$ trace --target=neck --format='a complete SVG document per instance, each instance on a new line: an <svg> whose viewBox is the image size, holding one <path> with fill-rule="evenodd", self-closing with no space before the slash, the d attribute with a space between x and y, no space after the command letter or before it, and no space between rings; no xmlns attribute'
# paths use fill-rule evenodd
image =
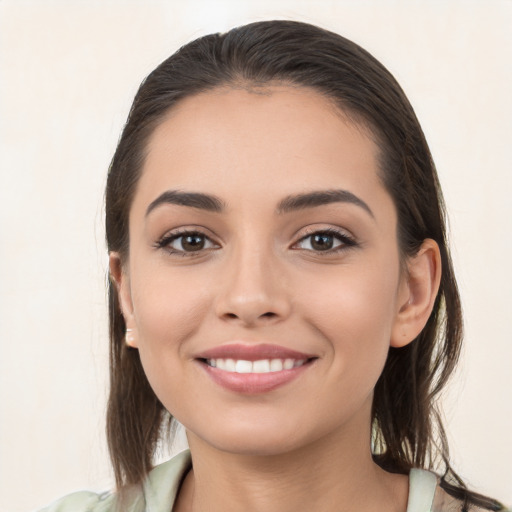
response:
<svg viewBox="0 0 512 512"><path fill-rule="evenodd" d="M188 435L192 456L193 468L184 481L174 511L179 512L232 512L242 510L249 512L295 512L301 510L320 510L324 512L373 511L404 512L407 504L408 480L405 475L394 475L384 471L373 462L369 447L370 428L332 439L324 438L290 452L268 456L235 454L218 450L190 433Z"/></svg>

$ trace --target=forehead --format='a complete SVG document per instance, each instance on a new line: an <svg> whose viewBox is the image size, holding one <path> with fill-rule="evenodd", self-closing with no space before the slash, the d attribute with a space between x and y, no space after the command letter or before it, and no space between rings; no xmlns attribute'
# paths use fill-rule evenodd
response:
<svg viewBox="0 0 512 512"><path fill-rule="evenodd" d="M314 128L322 127L321 133L316 133L324 140L330 129L332 135L339 140L341 134L346 139L350 130L361 139L372 139L373 135L363 122L355 122L356 115L349 115L340 109L332 98L328 97L312 88L292 85L268 85L262 86L235 87L225 86L187 97L171 109L150 138L149 147L150 151L162 146L162 140L179 134L191 142L199 141L205 146L211 127L222 128L218 135L229 132L230 136L241 135L251 135L251 140L255 142L261 141L261 135L285 142L288 136L312 136ZM345 134L339 133L339 128L345 128Z"/></svg>
<svg viewBox="0 0 512 512"><path fill-rule="evenodd" d="M314 188L346 188L355 192L369 184L382 188L378 174L378 149L367 130L351 121L328 99L316 91L307 88L275 85L263 88L251 89L220 88L186 98L171 110L149 139L146 159L138 189L146 205L165 189L178 188L209 192L215 191L228 198L255 197L258 193L269 199L274 194L296 193Z"/></svg>

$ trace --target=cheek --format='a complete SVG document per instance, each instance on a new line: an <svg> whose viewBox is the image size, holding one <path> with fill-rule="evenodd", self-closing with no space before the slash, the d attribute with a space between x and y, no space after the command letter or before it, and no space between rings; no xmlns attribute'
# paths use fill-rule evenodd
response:
<svg viewBox="0 0 512 512"><path fill-rule="evenodd" d="M162 398L162 393L171 383L173 387L180 386L180 379L173 379L173 376L179 376L187 356L186 341L194 337L199 330L210 301L207 290L189 281L185 273L171 273L156 269L157 271L139 272L140 280L132 280L132 296L133 308L138 334L138 346L141 359L147 377L158 396Z"/></svg>
<svg viewBox="0 0 512 512"><path fill-rule="evenodd" d="M145 265L141 262L137 267L137 272L133 274L131 289L134 313L141 341L145 345L162 343L166 344L179 345L181 341L193 334L199 325L199 321L208 305L210 300L208 286L188 269L178 269L171 272L165 264Z"/></svg>
<svg viewBox="0 0 512 512"><path fill-rule="evenodd" d="M316 328L326 341L325 346L332 362L332 375L343 379L354 389L362 385L362 379L367 381L366 391L370 391L380 375L386 359L397 308L396 298L398 278L398 270L395 265L369 264L359 268L340 268L333 272L329 279L311 279L306 282L301 295L309 299L302 302L303 315L307 322Z"/></svg>

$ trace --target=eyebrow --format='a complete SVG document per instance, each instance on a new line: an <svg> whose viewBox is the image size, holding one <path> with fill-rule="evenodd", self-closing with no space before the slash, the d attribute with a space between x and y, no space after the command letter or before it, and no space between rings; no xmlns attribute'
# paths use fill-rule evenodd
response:
<svg viewBox="0 0 512 512"><path fill-rule="evenodd" d="M334 190L325 190L309 192L295 195L288 196L279 202L276 211L279 214L284 214L296 211L334 203L346 203L353 204L364 209L373 219L374 215L368 204L354 194L346 190L338 189ZM165 204L173 204L195 208L217 213L222 213L226 208L225 202L217 196L196 192L185 192L177 190L168 190L156 198L148 207L146 211L146 217L159 206Z"/></svg>
<svg viewBox="0 0 512 512"><path fill-rule="evenodd" d="M224 211L226 207L225 203L219 198L215 196L203 193L189 192L185 192L177 190L168 190L155 199L148 207L146 211L146 217L157 207L164 204L173 204L196 208L217 213Z"/></svg>
<svg viewBox="0 0 512 512"><path fill-rule="evenodd" d="M363 209L374 219L374 215L368 204L351 192L339 188L334 190L329 190L315 191L296 195L292 195L285 198L280 202L276 210L280 214L288 213L294 211L335 203L346 203L353 204Z"/></svg>

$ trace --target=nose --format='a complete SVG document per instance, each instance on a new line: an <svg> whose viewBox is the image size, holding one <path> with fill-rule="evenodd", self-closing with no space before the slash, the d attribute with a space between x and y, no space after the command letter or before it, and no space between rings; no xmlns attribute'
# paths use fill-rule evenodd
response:
<svg viewBox="0 0 512 512"><path fill-rule="evenodd" d="M288 317L291 311L291 303L285 273L275 256L264 250L246 250L242 248L225 261L225 270L219 278L223 281L216 299L215 308L217 316L222 320L248 327L255 327L277 323Z"/></svg>

